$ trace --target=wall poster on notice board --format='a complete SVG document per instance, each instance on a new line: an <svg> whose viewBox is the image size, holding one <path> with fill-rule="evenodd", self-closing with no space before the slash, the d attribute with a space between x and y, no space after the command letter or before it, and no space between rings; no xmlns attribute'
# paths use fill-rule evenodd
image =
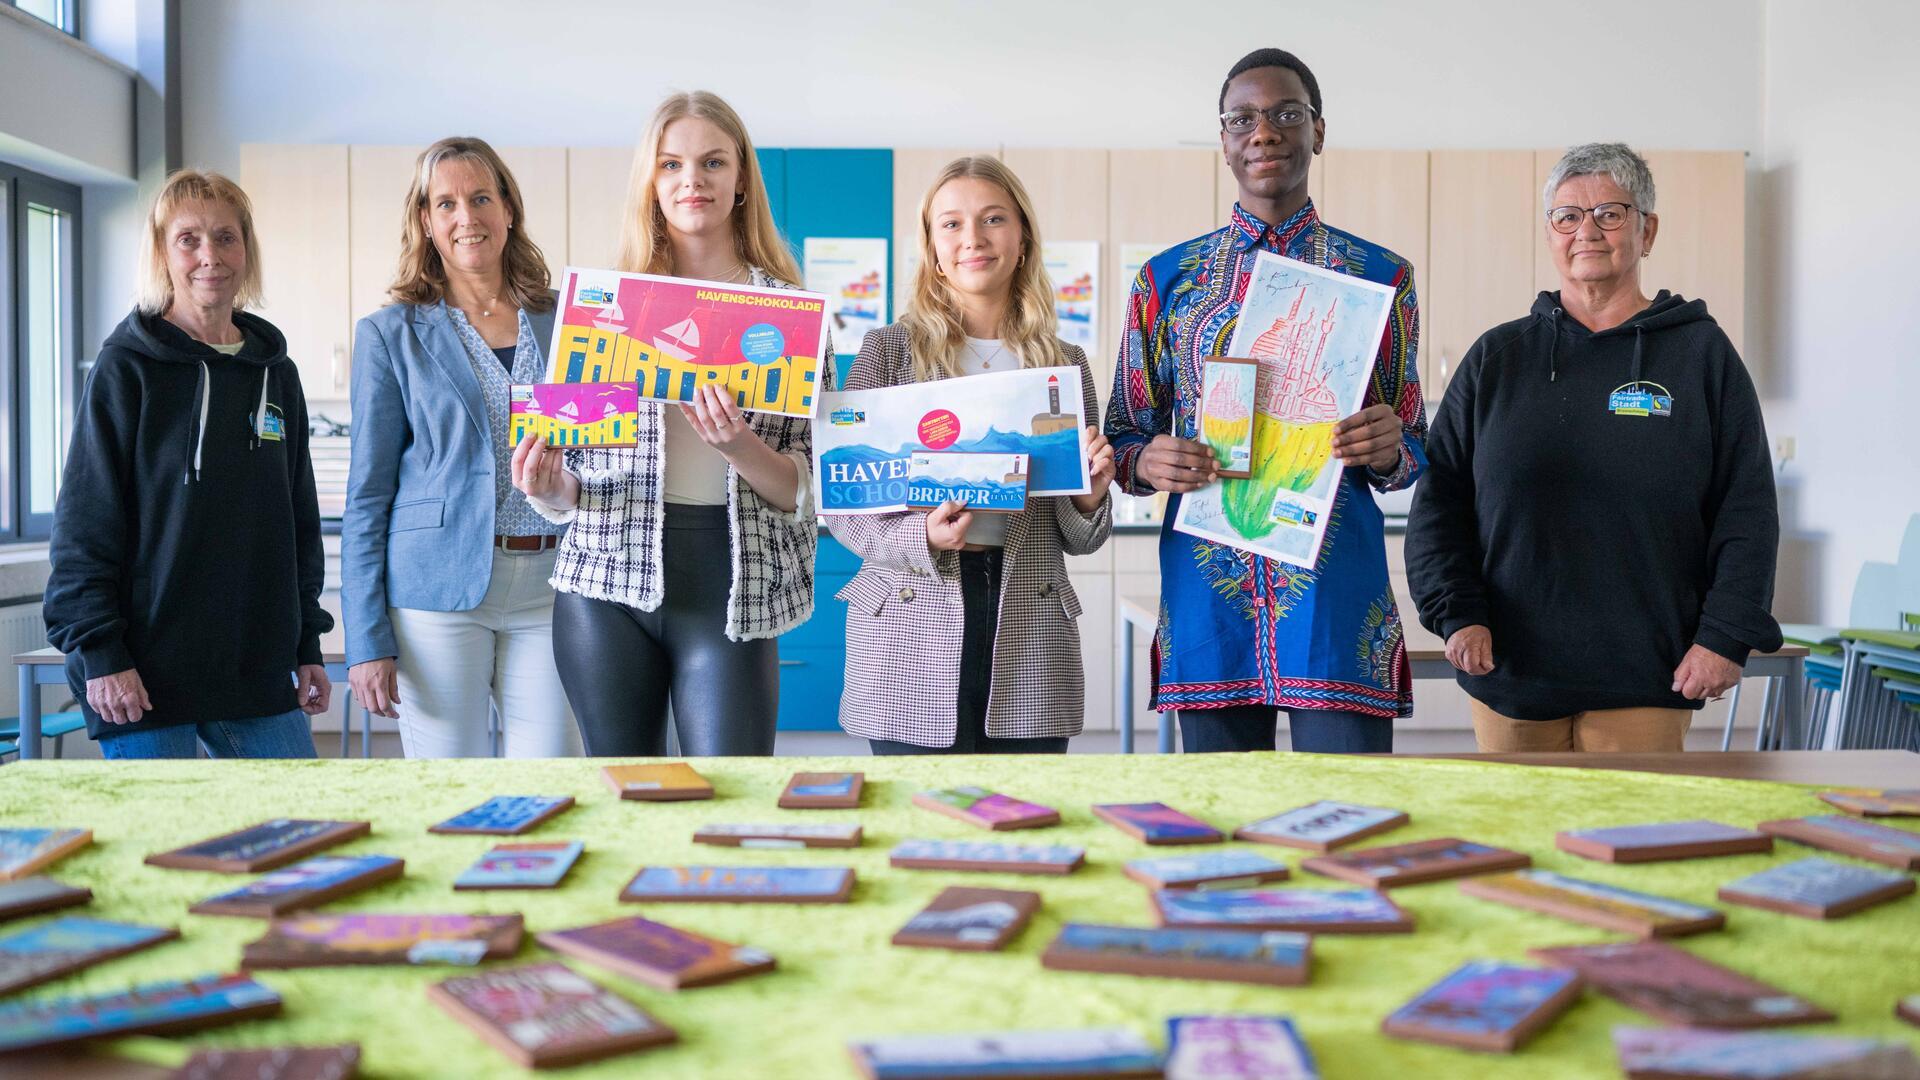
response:
<svg viewBox="0 0 1920 1080"><path fill-rule="evenodd" d="M1297 566L1315 566L1343 470L1330 451L1334 424L1360 409L1392 304L1392 288L1262 251L1253 269L1228 354L1257 360L1260 364L1250 478L1222 480L1183 497L1174 524L1176 531L1217 541Z"/></svg>
<svg viewBox="0 0 1920 1080"><path fill-rule="evenodd" d="M828 334L827 298L811 292L569 267L562 274L559 305L549 355L548 383L632 383L642 401L687 402L698 385L713 383L732 391L739 409L811 418Z"/></svg>
<svg viewBox="0 0 1920 1080"><path fill-rule="evenodd" d="M837 353L857 355L866 334L887 323L888 271L887 240L878 238L808 238L804 241L803 264L804 288L827 297L833 340Z"/></svg>
<svg viewBox="0 0 1920 1080"><path fill-rule="evenodd" d="M1100 243L1088 241L1048 241L1043 243L1043 263L1053 285L1060 338L1081 348L1090 359L1099 355Z"/></svg>

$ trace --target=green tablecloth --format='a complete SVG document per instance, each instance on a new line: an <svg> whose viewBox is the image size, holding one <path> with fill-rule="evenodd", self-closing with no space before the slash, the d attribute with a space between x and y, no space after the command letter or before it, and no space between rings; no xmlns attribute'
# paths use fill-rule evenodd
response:
<svg viewBox="0 0 1920 1080"><path fill-rule="evenodd" d="M574 964L679 1029L680 1044L574 1070L570 1075L764 1079L849 1077L848 1040L891 1033L1128 1025L1160 1042L1166 1016L1227 1011L1292 1015L1328 1077L1616 1077L1609 1029L1653 1021L1593 992L1516 1056L1483 1055L1389 1039L1377 1033L1381 1017L1467 958L1524 959L1527 947L1617 940L1620 936L1460 895L1452 881L1406 887L1392 894L1418 918L1414 935L1317 937L1311 984L1287 988L1044 971L1036 958L1064 920L1150 925L1146 892L1120 872L1123 860L1192 849L1150 849L1091 817L1092 803L1161 800L1225 829L1320 798L1405 808L1413 823L1367 844L1456 836L1524 850L1546 868L1711 905L1719 884L1810 853L1785 842L1774 853L1625 867L1589 862L1554 850L1558 829L1703 817L1746 827L1770 818L1831 812L1805 788L1757 782L1454 762L1266 754L1236 756L740 759L695 762L718 790L712 802L619 802L592 761L21 763L0 768L0 825L92 827L97 844L53 867L55 877L96 890L90 914L180 927L184 940L103 964L20 996L62 996L232 969L262 921L186 915L186 907L244 878L143 866L144 856L279 815L372 820L374 835L335 850L404 856L406 878L328 906L341 911L524 913L530 933L642 912L673 925L774 952L777 972L672 994ZM482 1077L519 1071L426 999L425 986L459 969L385 967L263 972L287 1002L282 1016L173 1040L127 1039L114 1052L177 1065L192 1047L360 1042L370 1077ZM1920 992L1920 898L1908 898L1830 923L1730 906L1727 930L1681 939L1682 948L1809 997L1839 1014L1839 1023L1799 1029L1920 1041L1920 1033L1891 1015L1898 996ZM886 851L904 837L984 839L990 834L909 804L916 790L974 782L1061 809L1061 826L999 835L1014 841L1084 843L1090 864L1067 878L890 870ZM494 794L574 794L580 804L527 838L585 840L588 852L560 890L456 894L450 882L498 838L428 835L425 828ZM846 905L620 904L615 896L640 864L851 864L860 880ZM889 936L944 885L1031 888L1044 894L1043 913L1004 953L968 954L891 947ZM743 851L692 844L691 833L704 822L861 821L867 845L858 850ZM867 805L860 811L782 811L774 803L788 776L797 769L866 771ZM1300 852L1247 844L1297 867L1290 887L1339 885L1297 870ZM521 960L547 957L530 939Z"/></svg>

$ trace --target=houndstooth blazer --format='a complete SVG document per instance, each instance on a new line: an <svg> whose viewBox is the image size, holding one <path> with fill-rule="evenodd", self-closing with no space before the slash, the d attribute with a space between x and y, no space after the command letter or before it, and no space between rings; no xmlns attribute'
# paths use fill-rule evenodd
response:
<svg viewBox="0 0 1920 1080"><path fill-rule="evenodd" d="M662 546L664 523L664 430L661 404L642 402L637 416L638 446L565 451L564 466L580 480L578 508L558 513L531 503L546 518L571 524L560 543L550 584L559 592L612 601L649 611L657 609L665 592ZM748 426L775 450L794 459L800 471L801 502L791 514L773 508L728 467L728 509L732 572L725 628L727 638L737 641L774 637L804 622L812 614L818 533L810 498L812 430L807 418L748 412ZM754 266L749 282L760 287L793 288ZM832 386L830 344L822 365L821 386Z"/></svg>
<svg viewBox="0 0 1920 1080"><path fill-rule="evenodd" d="M922 511L828 517L830 533L864 561L856 576L836 595L848 603L846 680L839 714L842 727L852 735L936 747L954 745L963 615L957 552L929 550ZM1111 494L1089 519L1066 496L1036 497L1008 522L986 729L991 737L1064 737L1079 734L1083 728L1085 687L1076 621L1083 609L1066 575L1063 554L1085 555L1101 548L1112 532ZM915 378L906 329L897 323L868 334L843 389L856 390L911 383ZM1065 358L1081 369L1084 417L1098 416L1092 377L1082 350L1062 342Z"/></svg>

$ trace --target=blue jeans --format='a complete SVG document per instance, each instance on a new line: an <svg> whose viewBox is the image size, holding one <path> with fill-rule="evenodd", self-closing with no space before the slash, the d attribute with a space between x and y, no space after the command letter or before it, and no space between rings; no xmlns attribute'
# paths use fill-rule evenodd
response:
<svg viewBox="0 0 1920 1080"><path fill-rule="evenodd" d="M1235 706L1226 708L1202 710L1180 710L1177 714L1183 752L1274 751L1277 743L1277 710L1271 706ZM1292 751L1322 753L1390 753L1392 749L1392 720L1341 710L1288 709Z"/></svg>
<svg viewBox="0 0 1920 1080"><path fill-rule="evenodd" d="M311 732L311 719L303 710L295 709L285 713L260 718L185 724L104 735L98 741L103 758L114 760L157 759L188 759L196 757L196 743L203 744L212 758L316 758Z"/></svg>

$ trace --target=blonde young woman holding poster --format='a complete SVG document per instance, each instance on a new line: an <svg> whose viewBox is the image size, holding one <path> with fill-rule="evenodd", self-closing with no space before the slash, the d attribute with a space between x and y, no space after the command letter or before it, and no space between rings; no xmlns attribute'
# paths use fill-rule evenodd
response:
<svg viewBox="0 0 1920 1080"><path fill-rule="evenodd" d="M841 704L841 725L850 733L870 739L875 754L1019 752L1062 752L1083 726L1084 678L1075 621L1081 609L1066 576L1063 554L1087 555L1101 547L1111 534L1112 450L1095 428L1084 436L1092 481L1091 495L1036 497L1017 515L977 514L950 502L929 511L831 517L832 534L864 560L860 571L838 596L849 601L846 686ZM1008 370L1072 365L1080 369L1084 417L1097 415L1092 378L1082 350L1057 339L1053 288L1041 264L1041 246L1029 197L1016 176L996 158L966 157L948 164L921 202L920 266L902 320L867 335L843 390L860 390Z"/></svg>
<svg viewBox="0 0 1920 1080"><path fill-rule="evenodd" d="M687 405L640 404L637 447L557 450L531 434L514 450L513 482L550 521L569 523L555 568L554 652L560 676L591 756L663 755L669 701L682 753L694 756L772 753L778 697L776 637L810 616L817 537L811 502L811 425L803 418L739 411L730 396L709 384ZM634 159L618 261L618 270L765 287L796 287L800 271L776 229L751 141L735 110L711 93L670 95L655 111Z"/></svg>

